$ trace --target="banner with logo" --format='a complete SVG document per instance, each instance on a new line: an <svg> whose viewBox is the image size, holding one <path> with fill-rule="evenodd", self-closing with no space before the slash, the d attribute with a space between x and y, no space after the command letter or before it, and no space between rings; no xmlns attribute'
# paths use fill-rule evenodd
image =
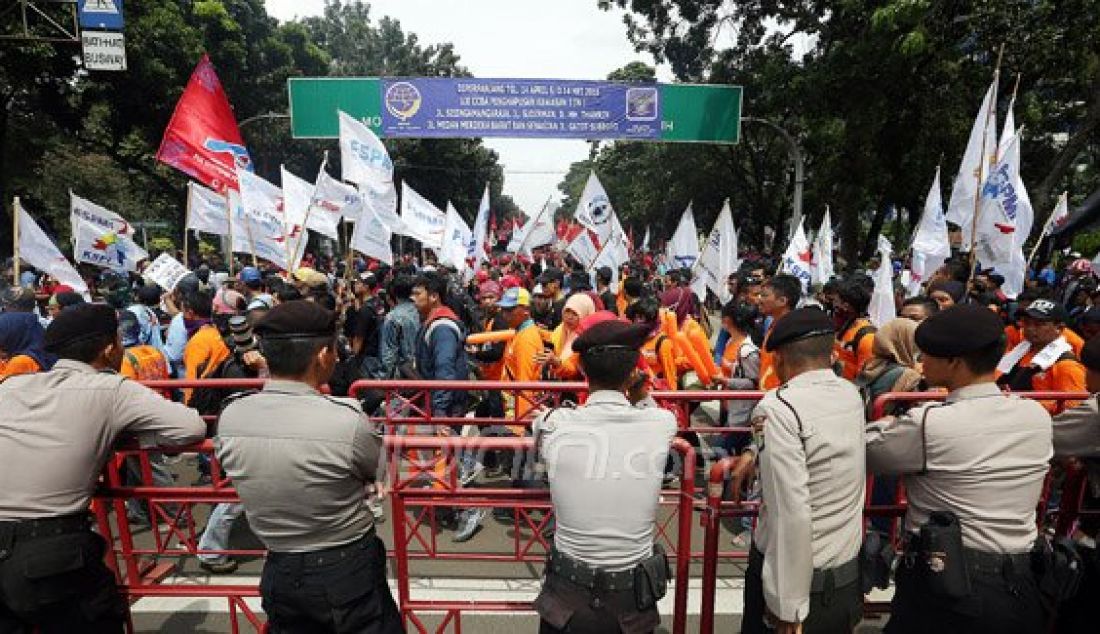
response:
<svg viewBox="0 0 1100 634"><path fill-rule="evenodd" d="M143 276L167 291L174 291L180 280L190 272L186 267L168 253L163 253L150 263L142 273Z"/></svg>
<svg viewBox="0 0 1100 634"><path fill-rule="evenodd" d="M204 55L195 69L180 99L165 131L155 159L177 169L218 192L237 187L236 170L253 170L250 155L245 147L234 115L225 92L207 55Z"/></svg>
<svg viewBox="0 0 1100 634"><path fill-rule="evenodd" d="M135 271L138 263L148 257L148 253L133 241L134 229L132 225L116 213L80 197L70 192L71 203L70 212L74 242L74 259L78 262L84 262L121 271Z"/></svg>
<svg viewBox="0 0 1100 634"><path fill-rule="evenodd" d="M437 250L442 247L444 227L446 221L445 214L417 192L410 187L406 183L402 183L401 208L401 220L403 224L402 234L417 240L425 247Z"/></svg>
<svg viewBox="0 0 1100 634"><path fill-rule="evenodd" d="M598 139L659 139L661 135L662 107L659 86L655 83L571 80L455 78L388 78L382 80L382 134L386 137L453 137L457 136Z"/></svg>

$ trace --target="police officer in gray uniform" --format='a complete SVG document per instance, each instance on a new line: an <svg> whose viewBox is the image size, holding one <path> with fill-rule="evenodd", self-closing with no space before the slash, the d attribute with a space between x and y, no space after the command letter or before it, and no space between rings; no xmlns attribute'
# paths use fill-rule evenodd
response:
<svg viewBox="0 0 1100 634"><path fill-rule="evenodd" d="M983 305L957 305L928 318L916 329L916 342L922 354L924 376L930 385L949 389L946 402L923 404L896 418L877 421L868 425L867 446L868 469L877 474L903 475L909 504L905 518L906 548L897 567L891 617L884 631L890 634L913 632L964 632L1031 633L1043 631L1043 612L1029 554L1038 537L1035 512L1052 452L1051 418L1038 402L1003 393L994 382L995 369L1006 347L1002 321Z"/></svg>
<svg viewBox="0 0 1100 634"><path fill-rule="evenodd" d="M650 328L615 319L591 326L574 343L591 391L585 405L574 409L562 408L539 414L533 425L540 462L546 467L557 526L541 593L534 603L541 618L541 633L610 634L638 634L651 632L661 623L656 604L667 589L669 570L664 551L654 545L654 529L664 468L677 425L672 412L658 408L645 391L644 376L635 367Z"/></svg>
<svg viewBox="0 0 1100 634"><path fill-rule="evenodd" d="M757 460L762 500L745 580L742 632L784 632L827 633L850 632L861 618L862 604L858 557L862 536L861 517L865 485L865 422L861 397L852 383L837 376L831 368L834 327L830 316L814 306L793 311L777 321L765 347L774 354L776 371L783 384L767 392L751 414L757 433L746 453Z"/></svg>
<svg viewBox="0 0 1100 634"><path fill-rule="evenodd" d="M269 550L261 579L262 604L272 633L324 632L387 633L403 631L401 619L386 582L386 549L376 533L366 497L366 485L375 480L382 454L382 441L355 400L325 396L318 391L329 379L336 363L336 315L312 301L300 300L277 305L254 328L273 378L259 392L233 397L223 409L215 442L217 455L239 494L251 527Z"/></svg>
<svg viewBox="0 0 1100 634"><path fill-rule="evenodd" d="M45 332L45 347L60 359L49 372L8 377L0 386L0 632L87 633L122 632L126 610L114 576L104 564L105 540L90 529L89 502L100 473L119 435L136 434L144 446L165 446L195 443L205 437L206 425L195 411L171 402L143 386L116 374L125 350L119 338L116 310L104 304L84 304L63 310Z"/></svg>

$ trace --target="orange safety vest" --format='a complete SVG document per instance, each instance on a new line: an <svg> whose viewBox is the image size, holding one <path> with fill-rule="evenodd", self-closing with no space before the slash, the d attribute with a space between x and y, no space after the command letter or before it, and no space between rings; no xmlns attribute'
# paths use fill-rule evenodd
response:
<svg viewBox="0 0 1100 634"><path fill-rule="evenodd" d="M142 345L125 349L120 375L139 381L152 380L164 380L170 378L167 360L162 352L153 346L149 345Z"/></svg>
<svg viewBox="0 0 1100 634"><path fill-rule="evenodd" d="M505 361L505 356L503 353L499 361L491 363L482 363L482 375L484 380L497 381L501 380L504 371ZM492 327L493 319L490 319L485 322L483 330L485 332L492 331Z"/></svg>
<svg viewBox="0 0 1100 634"><path fill-rule="evenodd" d="M641 348L641 352L649 374L655 380L660 379L664 383L660 389L676 390L678 386L678 370L675 360L675 343L663 333L659 333L645 342Z"/></svg>
<svg viewBox="0 0 1100 634"><path fill-rule="evenodd" d="M873 356L872 347L876 328L866 319L860 318L852 321L844 331L839 335L834 343L834 348L838 360L842 365L842 376L849 380L855 380L864 364Z"/></svg>

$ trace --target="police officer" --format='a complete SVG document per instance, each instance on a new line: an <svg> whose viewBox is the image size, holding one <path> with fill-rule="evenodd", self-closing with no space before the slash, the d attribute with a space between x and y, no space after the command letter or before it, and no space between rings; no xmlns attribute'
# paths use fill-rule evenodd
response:
<svg viewBox="0 0 1100 634"><path fill-rule="evenodd" d="M676 424L673 414L656 406L646 393L644 374L637 370L639 350L650 328L615 319L591 326L573 343L590 386L590 395L584 406L551 410L536 417L534 425L538 454L547 471L557 526L541 593L534 603L541 618L540 633L640 634L653 631L660 622L656 604L667 587L669 570L663 550L654 546L653 537L663 473Z"/></svg>
<svg viewBox="0 0 1100 634"><path fill-rule="evenodd" d="M762 502L745 579L743 633L764 632L770 625L778 632L849 632L860 621L862 609L858 556L862 535L861 517L865 486L864 421L862 399L853 384L837 376L831 369L834 331L832 319L819 308L810 307L794 310L778 320L765 343L782 385L767 392L751 414L756 436L746 453L758 463Z"/></svg>
<svg viewBox="0 0 1100 634"><path fill-rule="evenodd" d="M60 359L50 372L9 377L0 384L0 543L0 632L85 633L122 632L126 606L117 591L116 579L103 563L107 543L90 529L88 509L93 489L119 435L137 434L145 446L185 445L203 439L207 427L195 411L166 400L147 388L115 373L124 356L115 310L106 304L81 304L60 312L45 333L45 348Z"/></svg>
<svg viewBox="0 0 1100 634"><path fill-rule="evenodd" d="M401 619L386 582L386 549L376 534L364 490L379 469L382 442L355 400L323 396L318 390L330 377L336 363L336 315L313 301L297 300L275 306L255 327L272 378L260 392L235 397L223 409L215 442L218 457L238 491L250 525L269 551L261 579L261 595L271 632L402 632Z"/></svg>
<svg viewBox="0 0 1100 634"><path fill-rule="evenodd" d="M867 451L868 468L876 474L904 475L908 501L905 523L907 546L896 572L896 587L886 632L966 632L1031 633L1043 630L1043 612L1029 554L1037 538L1035 511L1052 453L1051 418L1039 403L1001 392L993 379L1006 343L1000 317L983 306L964 304L948 308L922 322L914 336L923 356L923 373L929 384L950 390L945 402L921 405L896 418L874 422L868 426Z"/></svg>

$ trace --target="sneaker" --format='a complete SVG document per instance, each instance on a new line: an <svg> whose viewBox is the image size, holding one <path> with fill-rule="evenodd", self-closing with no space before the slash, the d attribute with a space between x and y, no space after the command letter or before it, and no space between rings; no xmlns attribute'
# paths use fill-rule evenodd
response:
<svg viewBox="0 0 1100 634"><path fill-rule="evenodd" d="M239 564L234 560L228 559L221 562L214 562L200 561L199 567L210 574L219 575L231 574L237 570Z"/></svg>
<svg viewBox="0 0 1100 634"><path fill-rule="evenodd" d="M463 512L459 528L456 532L453 538L454 542L459 543L467 541L473 537L481 528L481 523L486 514L486 510L482 507L477 509L469 509Z"/></svg>

